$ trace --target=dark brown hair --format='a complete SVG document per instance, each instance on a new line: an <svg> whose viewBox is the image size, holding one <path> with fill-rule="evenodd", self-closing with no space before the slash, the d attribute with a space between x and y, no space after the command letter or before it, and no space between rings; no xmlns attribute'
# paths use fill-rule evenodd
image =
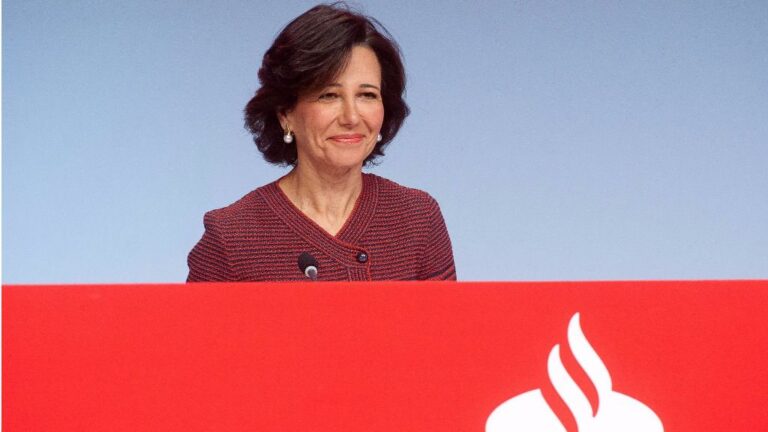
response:
<svg viewBox="0 0 768 432"><path fill-rule="evenodd" d="M330 5L318 5L297 17L282 30L264 56L258 75L261 86L245 108L245 126L253 135L254 142L268 162L283 165L295 165L297 160L296 142L288 144L283 142L283 131L276 113L294 108L300 94L318 89L330 83L347 65L353 46L365 45L374 51L381 66L384 118L381 130L382 140L378 142L366 160L365 165L384 154L383 149L396 135L409 111L403 97L405 89L405 73L399 48L385 28L375 19L352 11L343 2Z"/></svg>

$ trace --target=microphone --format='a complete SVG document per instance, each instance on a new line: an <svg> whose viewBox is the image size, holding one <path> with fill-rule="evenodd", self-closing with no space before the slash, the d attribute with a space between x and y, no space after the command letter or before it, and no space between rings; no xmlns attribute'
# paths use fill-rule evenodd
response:
<svg viewBox="0 0 768 432"><path fill-rule="evenodd" d="M313 256L306 252L304 252L299 255L298 260L298 265L300 270L305 276L314 281L317 280L318 272L318 262Z"/></svg>

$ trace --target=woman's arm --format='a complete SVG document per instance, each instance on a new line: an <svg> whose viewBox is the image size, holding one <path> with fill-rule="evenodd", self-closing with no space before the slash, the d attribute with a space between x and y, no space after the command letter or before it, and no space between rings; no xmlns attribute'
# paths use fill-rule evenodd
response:
<svg viewBox="0 0 768 432"><path fill-rule="evenodd" d="M438 203L433 199L431 199L430 220L430 226L429 235L425 252L424 266L421 271L419 280L456 280L456 272L450 238L441 212Z"/></svg>
<svg viewBox="0 0 768 432"><path fill-rule="evenodd" d="M189 253L188 260L189 273L186 282L225 281L230 281L235 280L234 274L228 259L228 250L225 244L224 234L218 221L212 212L207 212L204 217L205 232L200 240Z"/></svg>

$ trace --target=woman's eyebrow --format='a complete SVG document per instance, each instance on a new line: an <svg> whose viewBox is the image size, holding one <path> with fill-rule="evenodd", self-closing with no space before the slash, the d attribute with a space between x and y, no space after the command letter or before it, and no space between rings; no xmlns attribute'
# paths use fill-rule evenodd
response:
<svg viewBox="0 0 768 432"><path fill-rule="evenodd" d="M379 87L375 85L366 83L362 83L359 87L364 88L372 88L380 91ZM339 83L331 83L326 86L326 88L329 87L341 87L343 86Z"/></svg>

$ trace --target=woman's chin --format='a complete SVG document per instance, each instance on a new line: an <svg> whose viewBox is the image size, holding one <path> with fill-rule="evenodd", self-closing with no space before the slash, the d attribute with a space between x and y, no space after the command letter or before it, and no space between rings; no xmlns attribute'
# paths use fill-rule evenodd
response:
<svg viewBox="0 0 768 432"><path fill-rule="evenodd" d="M361 171L363 163L361 159L357 161L336 161L330 164L326 165L326 170L330 172L342 174L347 173L351 171Z"/></svg>
<svg viewBox="0 0 768 432"><path fill-rule="evenodd" d="M345 170L354 169L361 170L363 163L370 153L371 152L364 152L354 149L358 151L349 151L353 149L348 149L347 151L337 152L328 158L325 165L335 170Z"/></svg>

